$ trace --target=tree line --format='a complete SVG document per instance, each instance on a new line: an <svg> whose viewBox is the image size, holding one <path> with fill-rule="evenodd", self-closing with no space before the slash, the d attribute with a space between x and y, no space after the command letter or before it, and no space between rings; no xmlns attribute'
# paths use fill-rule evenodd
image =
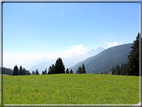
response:
<svg viewBox="0 0 142 107"><path fill-rule="evenodd" d="M23 69L21 65L19 70L17 65L15 65L13 71L13 75L31 75L31 73L27 70L24 68Z"/></svg>
<svg viewBox="0 0 142 107"><path fill-rule="evenodd" d="M125 62L124 64L122 63L120 67L120 65L116 65L116 67L114 67L111 69L109 70L112 71L112 74L117 75L125 75L126 74L125 70L126 71L127 64Z"/></svg>
<svg viewBox="0 0 142 107"><path fill-rule="evenodd" d="M61 58L58 58L56 61L56 63L51 65L48 70L48 73L46 68L43 72L42 70L42 74L66 74L64 73L69 74L73 74L73 70L72 69L69 71L68 67L65 71L65 67ZM39 75L39 72L37 68L36 71L32 71L32 74L27 70L24 68L22 70L22 66L21 65L19 71L17 66L18 65L14 66L13 73L13 75L35 75Z"/></svg>
<svg viewBox="0 0 142 107"><path fill-rule="evenodd" d="M141 54L142 54L142 39L140 35L140 33L138 33L138 34L135 41L133 43L131 47L132 49L129 54L128 57L128 63L127 61L124 65L122 62L121 66L117 65L116 65L115 69L113 66L112 70L112 74L117 75L130 75L139 76L139 60L140 60L141 60L142 61L142 56L141 57L141 59L140 59L139 58L139 51L140 53L139 46L139 42L141 42Z"/></svg>

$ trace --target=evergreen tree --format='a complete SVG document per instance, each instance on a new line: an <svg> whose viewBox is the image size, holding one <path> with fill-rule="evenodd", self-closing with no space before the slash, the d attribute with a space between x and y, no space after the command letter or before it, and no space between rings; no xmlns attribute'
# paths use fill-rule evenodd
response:
<svg viewBox="0 0 142 107"><path fill-rule="evenodd" d="M51 65L48 70L48 74L51 74L52 68L51 70Z"/></svg>
<svg viewBox="0 0 142 107"><path fill-rule="evenodd" d="M69 74L69 71L67 67L66 72L66 74Z"/></svg>
<svg viewBox="0 0 142 107"><path fill-rule="evenodd" d="M20 66L20 75L23 75L22 66Z"/></svg>
<svg viewBox="0 0 142 107"><path fill-rule="evenodd" d="M85 67L83 62L82 67L82 73L86 73Z"/></svg>
<svg viewBox="0 0 142 107"><path fill-rule="evenodd" d="M22 72L23 70L23 75L26 75L26 69L24 67L23 69Z"/></svg>
<svg viewBox="0 0 142 107"><path fill-rule="evenodd" d="M44 74L47 74L47 67L44 72Z"/></svg>
<svg viewBox="0 0 142 107"><path fill-rule="evenodd" d="M57 74L64 73L65 75L65 68L61 58L59 58L56 60L55 67L55 74Z"/></svg>
<svg viewBox="0 0 142 107"><path fill-rule="evenodd" d="M13 73L13 75L18 75L18 69L17 64L14 68Z"/></svg>
<svg viewBox="0 0 142 107"><path fill-rule="evenodd" d="M77 72L77 74L81 74L82 73L82 69L81 66L79 66Z"/></svg>
<svg viewBox="0 0 142 107"><path fill-rule="evenodd" d="M55 69L55 65L53 63L51 69L51 74L55 74L56 73Z"/></svg>
<svg viewBox="0 0 142 107"><path fill-rule="evenodd" d="M43 72L42 70L42 74L47 74L47 70L46 68Z"/></svg>
<svg viewBox="0 0 142 107"><path fill-rule="evenodd" d="M115 74L114 65L112 69L112 74Z"/></svg>
<svg viewBox="0 0 142 107"><path fill-rule="evenodd" d="M38 69L36 69L36 75L39 75Z"/></svg>
<svg viewBox="0 0 142 107"><path fill-rule="evenodd" d="M70 74L73 74L72 68L70 71Z"/></svg>
<svg viewBox="0 0 142 107"><path fill-rule="evenodd" d="M35 75L35 73L36 72L32 71L32 75Z"/></svg>
<svg viewBox="0 0 142 107"><path fill-rule="evenodd" d="M140 33L138 33L138 34L135 41L134 41L132 45L134 46L131 46L132 50L130 52L128 56L128 59L126 71L126 75L134 75L139 76L139 40L141 40L141 44L142 42L142 38L140 39L139 39L140 37ZM141 47L142 47L142 43L141 45ZM142 51L142 50L141 48L141 53Z"/></svg>
<svg viewBox="0 0 142 107"><path fill-rule="evenodd" d="M118 65L116 65L115 72L116 75L120 75L120 66Z"/></svg>

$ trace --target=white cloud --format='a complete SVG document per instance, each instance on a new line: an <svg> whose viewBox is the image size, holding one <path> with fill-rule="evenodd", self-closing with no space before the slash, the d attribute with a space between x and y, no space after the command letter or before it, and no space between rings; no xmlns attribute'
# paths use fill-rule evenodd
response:
<svg viewBox="0 0 142 107"><path fill-rule="evenodd" d="M38 54L32 53L13 53L15 54L9 53L4 53L3 56L3 64L5 67L9 67L12 68L17 64L18 66L23 65L23 63L30 61L31 63L31 64L35 62L37 60L43 57L46 57L50 59L55 59L59 57L64 58L73 57L71 56L76 56L84 54L84 53L86 50L86 48L82 45L76 45L71 47L69 48L71 49L68 49L62 52L52 53L48 54L50 53L36 53Z"/></svg>
<svg viewBox="0 0 142 107"><path fill-rule="evenodd" d="M105 43L108 47L112 47L124 44L125 43L120 43L120 44L116 42L111 43L109 42L105 42L104 45Z"/></svg>

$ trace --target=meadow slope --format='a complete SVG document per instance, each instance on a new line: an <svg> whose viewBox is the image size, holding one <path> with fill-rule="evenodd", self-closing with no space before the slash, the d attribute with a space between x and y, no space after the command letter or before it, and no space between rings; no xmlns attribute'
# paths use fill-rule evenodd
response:
<svg viewBox="0 0 142 107"><path fill-rule="evenodd" d="M134 104L139 103L139 77L137 76L108 75L104 74L55 74L53 75L38 75L16 76L3 76L3 104Z"/></svg>

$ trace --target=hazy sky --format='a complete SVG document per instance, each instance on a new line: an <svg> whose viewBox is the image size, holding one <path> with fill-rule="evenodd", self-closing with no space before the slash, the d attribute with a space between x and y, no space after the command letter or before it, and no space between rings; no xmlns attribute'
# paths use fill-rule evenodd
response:
<svg viewBox="0 0 142 107"><path fill-rule="evenodd" d="M62 57L69 57L73 55L79 55L84 53L92 49L96 49L99 47L109 48L109 47L127 43L132 43L135 39L139 31L139 3L4 3L3 6L3 60L4 66L8 67L12 67L17 64L21 64L25 62L43 57L53 58Z"/></svg>

